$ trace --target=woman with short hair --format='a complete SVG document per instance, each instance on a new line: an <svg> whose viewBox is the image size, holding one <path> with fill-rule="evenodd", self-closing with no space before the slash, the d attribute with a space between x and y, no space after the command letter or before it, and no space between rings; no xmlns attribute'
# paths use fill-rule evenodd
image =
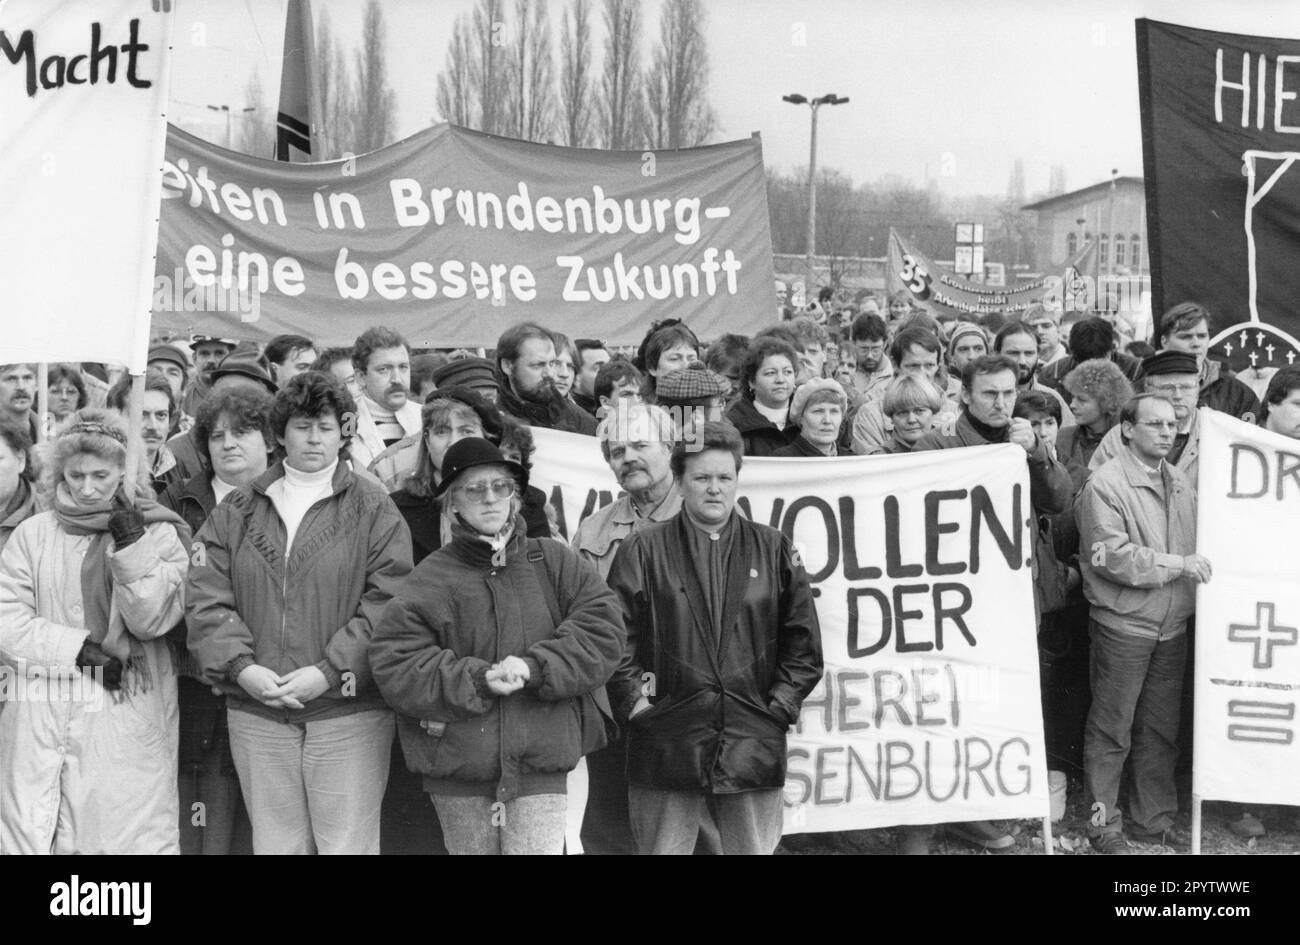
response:
<svg viewBox="0 0 1300 945"><path fill-rule="evenodd" d="M247 819L231 749L226 718L226 697L213 692L186 646L185 626L172 635L178 666L178 694L180 715L179 774L181 850L183 854L222 855L239 851L232 849L238 834L247 834ZM160 503L183 517L193 533L198 533L215 507L234 490L248 486L265 473L277 450L271 423L272 398L262 390L242 387L213 392L199 404L191 433L204 464L204 471L182 482L173 483L159 498ZM200 824L194 823L193 804L201 802L205 815Z"/></svg>
<svg viewBox="0 0 1300 945"><path fill-rule="evenodd" d="M795 430L789 421L789 407L799 366L798 355L791 345L777 337L765 336L754 339L747 354L743 371L743 394L727 412L726 418L741 434L745 456L770 456L795 439Z"/></svg>
<svg viewBox="0 0 1300 945"><path fill-rule="evenodd" d="M465 438L448 449L437 493L453 538L420 564L396 591L376 631L370 657L381 692L401 716L400 735L409 767L423 775L452 854L562 853L566 813L566 777L584 754L605 746L606 733L597 693L615 670L626 638L615 598L592 567L563 543L526 537L518 498L528 481L525 469L483 438Z"/></svg>
<svg viewBox="0 0 1300 945"><path fill-rule="evenodd" d="M1117 424L1123 407L1133 395L1132 385L1118 364L1108 358L1099 358L1081 362L1064 378L1063 385L1070 398L1070 408L1075 420L1074 424L1059 431L1056 444L1057 457L1070 473L1076 496L1082 488L1089 474L1089 462L1105 434Z"/></svg>
<svg viewBox="0 0 1300 945"><path fill-rule="evenodd" d="M907 453L912 451L918 441L933 429L933 418L943 409L945 398L938 388L923 378L905 374L896 378L887 389L881 404L882 412L892 425L892 429L889 440L876 453Z"/></svg>
<svg viewBox="0 0 1300 945"><path fill-rule="evenodd" d="M822 457L839 455L838 444L847 405L847 396L843 388L837 381L827 378L814 378L799 386L793 396L790 409L790 421L799 431L797 438L788 445L775 451L772 455L783 457Z"/></svg>
<svg viewBox="0 0 1300 945"><path fill-rule="evenodd" d="M291 379L275 397L270 424L285 457L251 483L232 492L212 511L198 536L188 588L189 647L206 679L227 694L227 722L234 761L251 818L255 853L379 853L380 807L387 778L394 721L373 683L368 652L374 625L397 584L410 570L410 539L405 525L380 484L353 474L346 459L342 423L357 410L351 395L331 376L310 370Z"/></svg>
<svg viewBox="0 0 1300 945"><path fill-rule="evenodd" d="M153 501L147 485L126 484L127 430L124 420L111 410L89 408L73 413L49 450L47 480L52 507L27 519L14 530L0 557L0 660L41 684L26 689L46 696L13 701L0 716L0 852L38 854L176 854L178 849L176 682L172 659L163 637L181 619L189 533L182 520Z"/></svg>

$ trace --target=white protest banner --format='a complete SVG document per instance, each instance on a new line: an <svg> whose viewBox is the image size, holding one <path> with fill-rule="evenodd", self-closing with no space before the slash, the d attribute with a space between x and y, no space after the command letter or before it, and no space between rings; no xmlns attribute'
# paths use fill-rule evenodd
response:
<svg viewBox="0 0 1300 945"><path fill-rule="evenodd" d="M1247 424L1220 412L1200 409L1197 550L1212 562L1213 580L1198 587L1196 622L1194 756L1193 791L1199 798L1263 804L1295 804L1300 780L1300 746L1297 742L1297 703L1300 697L1300 572L1294 547L1300 531L1300 441Z"/></svg>
<svg viewBox="0 0 1300 945"><path fill-rule="evenodd" d="M55 4L37 0L9 0L0 7L0 247L0 283L6 288L3 356L6 361L109 361L124 364L134 373L143 373L147 353L165 135L172 5L139 0L72 0Z"/></svg>
<svg viewBox="0 0 1300 945"><path fill-rule="evenodd" d="M786 794L786 833L813 832L981 819L1046 817L1049 809L1030 563L1033 551L1028 476L1023 450L1005 445L908 455L814 459L745 459L740 475L740 506L753 520L779 527L797 543L814 586L824 648L825 678L808 699L789 742ZM567 537L586 515L613 500L620 491L594 439L534 428L537 447L531 481L549 495Z"/></svg>

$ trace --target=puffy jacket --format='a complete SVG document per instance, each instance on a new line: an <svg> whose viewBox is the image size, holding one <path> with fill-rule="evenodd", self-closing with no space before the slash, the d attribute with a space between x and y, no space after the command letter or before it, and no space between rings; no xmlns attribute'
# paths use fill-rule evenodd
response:
<svg viewBox="0 0 1300 945"><path fill-rule="evenodd" d="M605 732L594 694L612 675L626 644L623 623L616 599L590 566L559 541L527 538L519 516L501 562L487 543L457 525L451 542L427 557L397 588L376 629L369 658L381 693L399 715L399 734L409 769L424 776L425 789L433 794L492 795L503 801L523 794L564 793L565 776L585 753L604 746ZM486 689L486 670L509 655L522 658L530 666L527 687L501 699ZM551 596L540 584L539 570L552 584ZM432 724L428 732L419 725L421 719ZM552 605L560 618L558 625L552 617Z"/></svg>
<svg viewBox="0 0 1300 945"><path fill-rule="evenodd" d="M371 676L368 652L373 627L400 580L412 569L408 529L381 485L355 474L341 461L332 480L333 493L311 506L300 525L288 561L285 556L286 529L266 491L285 471L279 462L252 484L232 492L214 509L196 538L187 596L188 645L204 675L228 694L230 707L285 722L300 722L334 717L383 706ZM301 709L270 708L248 696L235 680L239 672L254 662L282 674L307 665L320 665L331 687Z"/></svg>
<svg viewBox="0 0 1300 945"><path fill-rule="evenodd" d="M1200 384L1198 406L1207 407L1230 415L1247 423L1254 423L1261 412L1261 405L1253 390L1219 362L1206 360Z"/></svg>
<svg viewBox="0 0 1300 945"><path fill-rule="evenodd" d="M80 573L92 537L65 532L52 511L33 515L15 530L0 559L0 658L28 682L50 686L50 675L72 681L71 698L14 699L0 716L0 852L38 854L179 854L177 775L177 702L175 673L163 636L181 617L188 552L171 523L149 524L143 536L126 548L107 552L111 577L110 622L123 624L141 646L152 683L147 690L120 691L117 699L74 665L88 635Z"/></svg>
<svg viewBox="0 0 1300 945"><path fill-rule="evenodd" d="M786 730L797 718L803 701L821 679L823 666L819 625L808 578L790 540L774 529L732 514L733 535L720 637L712 626L710 601L697 576L684 513L631 534L619 547L607 581L621 601L628 630L628 648L609 688L616 713L625 719L645 690L646 680L653 679L652 707L628 721L628 779L633 783L670 790L722 794L781 787L786 779Z"/></svg>
<svg viewBox="0 0 1300 945"><path fill-rule="evenodd" d="M745 456L771 456L779 449L789 444L798 434L798 428L788 423L784 430L779 429L773 422L759 412L752 401L746 397L740 397L726 413L726 419L732 423L741 435Z"/></svg>
<svg viewBox="0 0 1300 945"><path fill-rule="evenodd" d="M1110 629L1162 640L1182 634L1195 605L1195 584L1182 578L1184 556L1195 553L1196 491L1174 467L1162 463L1163 497L1156 488L1150 475L1127 449L1094 471L1085 486L1076 506L1080 535L1079 562L1085 595L1092 605L1092 618Z"/></svg>

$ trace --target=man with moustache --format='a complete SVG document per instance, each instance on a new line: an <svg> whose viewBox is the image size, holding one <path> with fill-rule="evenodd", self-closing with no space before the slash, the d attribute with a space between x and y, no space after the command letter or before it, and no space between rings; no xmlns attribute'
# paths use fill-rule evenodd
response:
<svg viewBox="0 0 1300 945"><path fill-rule="evenodd" d="M1080 536L1079 561L1090 612L1092 703L1085 728L1084 769L1091 818L1090 835L1093 848L1104 854L1127 854L1123 831L1136 841L1189 849L1191 837L1173 822L1178 808L1175 782L1181 697L1188 654L1188 622L1195 605L1195 585L1211 580L1211 562L1196 553L1196 494L1190 483L1167 460L1179 423L1172 403L1154 394L1142 394L1129 401L1121 415L1122 452L1093 472L1079 497L1077 507ZM1131 781L1124 816L1119 809L1120 782L1127 764Z"/></svg>
<svg viewBox="0 0 1300 945"><path fill-rule="evenodd" d="M35 411L37 379L36 366L28 363L0 364L0 420L20 429L27 429L33 443L37 440L37 423Z"/></svg>
<svg viewBox="0 0 1300 945"><path fill-rule="evenodd" d="M555 371L558 361L553 340L545 328L533 322L522 322L506 330L498 340L496 348L497 367L501 391L498 405L502 411L527 425L594 436L597 425L594 417L559 393L555 385Z"/></svg>
<svg viewBox="0 0 1300 945"><path fill-rule="evenodd" d="M674 423L668 413L658 406L626 403L614 407L596 432L605 459L625 494L581 522L572 544L581 557L595 566L602 579L606 579L618 548L628 537L650 524L669 520L681 510L681 497L671 473L670 461L675 435ZM631 854L635 852L627 805L626 744L622 738L587 757L589 792L581 837L585 852L601 855Z"/></svg>
<svg viewBox="0 0 1300 945"><path fill-rule="evenodd" d="M624 657L608 687L617 713L627 720L629 807L638 854L692 854L702 823L714 822L723 854L773 854L781 834L787 730L798 718L803 701L821 679L823 667L819 625L808 575L790 540L776 529L750 521L734 510L744 444L738 431L726 421L704 423L698 444L676 444L669 464L683 501L681 511L667 521L649 525L622 542L607 580L620 599L629 635Z"/></svg>
<svg viewBox="0 0 1300 945"><path fill-rule="evenodd" d="M348 418L339 418L345 434L352 433L348 452L354 469L365 469L385 448L421 430L421 406L409 397L410 373L409 345L399 333L385 327L372 327L358 337L353 347L352 362L361 389L353 429L348 431Z"/></svg>

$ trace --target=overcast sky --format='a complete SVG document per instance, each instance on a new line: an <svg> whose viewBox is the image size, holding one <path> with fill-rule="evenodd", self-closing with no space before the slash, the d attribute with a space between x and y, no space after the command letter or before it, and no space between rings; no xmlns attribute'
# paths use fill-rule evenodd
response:
<svg viewBox="0 0 1300 945"><path fill-rule="evenodd" d="M1083 5L1025 0L705 0L711 61L710 92L720 123L719 141L761 134L767 166L785 170L807 166L810 110L781 102L781 95L795 91L810 96L833 92L852 101L819 113L818 163L868 182L893 173L920 185L929 179L953 194L1005 193L1013 160L1024 158L1029 194L1046 189L1052 164L1064 164L1070 190L1105 179L1112 167L1132 176L1142 173L1133 21L1140 16L1201 28L1248 34L1300 38L1300 1L1256 0L1244 4L1212 0L1097 0ZM249 72L258 67L272 107L278 95L285 0L179 0L172 79L173 119L222 143L226 126L204 107L209 104L242 105ZM399 138L415 133L434 121L436 81L454 17L473 8L473 0L384 0L390 47L389 75L399 102ZM328 8L336 33L358 37L363 4L358 0L314 0L313 9ZM658 0L645 0L644 24L647 46L657 36ZM550 0L557 46L562 0Z"/></svg>

